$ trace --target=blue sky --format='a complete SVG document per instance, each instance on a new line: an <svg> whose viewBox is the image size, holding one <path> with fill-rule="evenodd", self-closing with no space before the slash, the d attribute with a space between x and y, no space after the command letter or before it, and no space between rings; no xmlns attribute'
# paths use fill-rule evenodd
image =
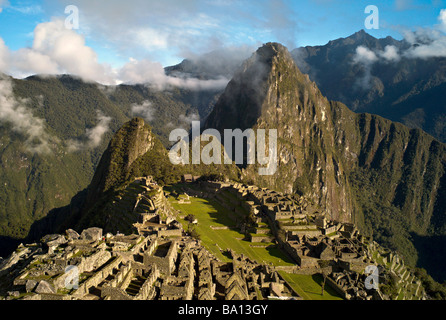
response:
<svg viewBox="0 0 446 320"><path fill-rule="evenodd" d="M75 5L79 10L79 29L73 31L86 41L81 51L88 57L95 56L99 64L107 64L111 69L120 67L131 61L145 60L159 63L164 66L176 64L186 57L191 57L224 47L236 47L245 46L253 48L269 41L281 42L291 48L308 45L322 45L333 39L348 36L364 28L364 21L367 16L364 12L366 5L374 5L379 9L380 29L366 31L376 37L384 37L390 35L398 39L402 39L402 30L415 30L420 27L432 28L439 23L438 19L441 9L446 8L446 1L436 0L432 1L402 0L393 1L359 0L348 1L324 0L300 1L274 0L243 1L229 0L174 0L154 1L132 0L123 1L113 0L104 1L76 0L46 0L30 1L0 0L0 36L10 55L21 54L21 61L31 56L35 58L35 53L24 49L33 47L35 40L35 30L39 26L40 34L47 36L43 41L57 41L47 33L55 31L55 26L47 23L57 20L62 21L69 15L64 13L66 5ZM47 43L42 45L48 51L39 51L39 61L51 62L41 54L52 57ZM59 55L57 62L60 66L62 59ZM71 35L78 43L82 40ZM65 39L71 39L67 33Z"/></svg>

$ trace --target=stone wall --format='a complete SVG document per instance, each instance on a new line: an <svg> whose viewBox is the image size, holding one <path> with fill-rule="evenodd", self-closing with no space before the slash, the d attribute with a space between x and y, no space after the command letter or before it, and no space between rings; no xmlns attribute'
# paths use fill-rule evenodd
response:
<svg viewBox="0 0 446 320"><path fill-rule="evenodd" d="M251 242L272 242L274 240L274 236L270 236L259 234L250 234L250 238Z"/></svg>
<svg viewBox="0 0 446 320"><path fill-rule="evenodd" d="M165 257L159 257L150 255L145 251L143 261L144 261L144 265L149 266L155 264L157 265L161 273L170 275L173 270L174 270L175 266L175 262L177 258L178 252L178 245L176 241L171 241L169 249Z"/></svg>
<svg viewBox="0 0 446 320"><path fill-rule="evenodd" d="M102 289L101 294L102 298L106 300L132 300L132 297L127 294L124 289L108 286L107 286Z"/></svg>
<svg viewBox="0 0 446 320"><path fill-rule="evenodd" d="M172 237L176 236L177 237L181 237L182 235L182 230L180 229L172 229L170 230L159 230L157 233L158 237Z"/></svg>
<svg viewBox="0 0 446 320"><path fill-rule="evenodd" d="M96 286L97 286L106 278L113 272L113 269L117 268L121 262L122 261L120 257L115 257L111 262L84 282L79 287L73 294L73 296L77 297L81 297L89 292L89 288Z"/></svg>
<svg viewBox="0 0 446 320"><path fill-rule="evenodd" d="M349 300L350 299L350 295L341 288L334 280L329 277L326 277L326 283L332 288L342 297L345 299Z"/></svg>
<svg viewBox="0 0 446 320"><path fill-rule="evenodd" d="M135 296L135 300L152 300L156 292L154 287L153 284L157 279L159 276L159 270L155 267L157 266L153 266L146 280L142 286L141 287L139 293Z"/></svg>
<svg viewBox="0 0 446 320"><path fill-rule="evenodd" d="M102 265L106 262L111 258L111 253L105 250L101 250L97 252L88 257L82 257L81 261L78 266L79 272L79 273L88 272L94 271L96 268Z"/></svg>

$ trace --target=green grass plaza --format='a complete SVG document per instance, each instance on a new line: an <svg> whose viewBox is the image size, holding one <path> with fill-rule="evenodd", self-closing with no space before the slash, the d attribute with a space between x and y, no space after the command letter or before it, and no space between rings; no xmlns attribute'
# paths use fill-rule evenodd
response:
<svg viewBox="0 0 446 320"><path fill-rule="evenodd" d="M259 263L277 266L292 266L296 264L273 243L253 243L247 240L245 236L233 227L235 224L233 214L228 210L212 199L205 199L194 197L190 197L188 201L184 203L179 203L175 197L169 194L168 199L173 208L180 212L178 219L182 224L185 231L192 227L189 222L184 219L187 215L193 215L199 223L193 226L197 232L204 247L222 261L228 262L232 259L223 253L229 248L238 254L242 254ZM283 271L279 271L280 274L304 300L343 300L331 288L326 285L323 296L321 284L323 280L321 275L305 275L288 273ZM174 190L180 193L181 184L167 187L164 189L169 192Z"/></svg>

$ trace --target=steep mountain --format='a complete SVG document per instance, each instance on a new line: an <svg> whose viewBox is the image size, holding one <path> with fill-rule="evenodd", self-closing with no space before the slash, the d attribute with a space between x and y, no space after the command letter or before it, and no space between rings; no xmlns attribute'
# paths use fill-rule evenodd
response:
<svg viewBox="0 0 446 320"><path fill-rule="evenodd" d="M135 178L150 176L159 184L163 185L180 182L183 175L190 174L194 176L226 178L235 180L239 178L239 170L235 165L215 164L210 165L198 164L188 164L176 165L172 164L169 158L168 151L162 144L157 135L153 133L150 125L146 124L142 118L134 118L122 126L112 138L100 161L87 192L80 195L80 199L75 199L78 206L68 206L54 213L56 217L49 217L48 221L54 220L45 224L49 227L46 232L72 227L80 230L87 227L99 226L110 232L127 230L131 232L131 225L118 223L128 211L132 211L133 202L122 204L122 193ZM60 216L65 216L65 221L61 226L54 222L58 220ZM206 143L202 142L200 149L201 154ZM121 205L128 205L126 210L121 209ZM192 143L188 150L190 156L192 151ZM118 200L120 206L115 205Z"/></svg>
<svg viewBox="0 0 446 320"><path fill-rule="evenodd" d="M205 124L205 128L215 128L221 132L225 129L277 129L277 142L278 168L275 174L261 177L257 172L259 165L246 165L242 172L243 180L281 191L305 194L326 209L330 218L356 222L364 232L371 234L385 246L398 250L413 265L417 260L417 251L410 237L410 232L424 236L434 234L445 235L445 180L446 150L444 145L419 129L412 129L375 115L354 113L341 103L328 101L321 93L316 84L298 69L287 49L279 44L269 43L260 48L241 68L228 85Z"/></svg>
<svg viewBox="0 0 446 320"><path fill-rule="evenodd" d="M103 155L96 171L89 189L88 198L89 202L94 201L100 194L109 190L115 185L127 181L130 169L136 159L143 155L154 147L155 145L155 139L152 134L151 128L144 124L144 120L140 118L135 118L119 129L109 144ZM156 144L157 148L160 144Z"/></svg>
<svg viewBox="0 0 446 320"><path fill-rule="evenodd" d="M205 123L205 128L214 128L223 133L223 129L276 129L278 138L278 171L272 176L259 176L255 174L259 166L248 167L245 171L245 176L253 179L255 184L266 185L273 189L312 195L313 200L327 208L329 214L334 218L346 221L352 220L352 209L351 196L347 195L349 189L341 157L333 147L335 143L335 128L331 121L331 108L328 102L310 80L298 70L287 49L280 45L271 43L262 47L247 61L231 81Z"/></svg>
<svg viewBox="0 0 446 320"><path fill-rule="evenodd" d="M389 37L382 39L377 39L362 30L350 36L331 41L322 46L310 46L298 48L292 51L292 56L301 71L310 75L310 79L316 83L325 96L331 100L341 101L354 111L373 113L404 124L412 128L419 128L429 133L441 141L446 142L446 98L445 94L446 70L446 58L419 58L406 54L420 44L411 44L404 40L399 41ZM370 60L360 61L356 50L360 47L367 49ZM386 46L393 49L388 51L386 56Z"/></svg>

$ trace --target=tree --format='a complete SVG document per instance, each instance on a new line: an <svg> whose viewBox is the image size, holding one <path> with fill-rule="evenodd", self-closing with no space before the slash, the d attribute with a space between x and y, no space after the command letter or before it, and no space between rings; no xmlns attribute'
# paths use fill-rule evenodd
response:
<svg viewBox="0 0 446 320"><path fill-rule="evenodd" d="M193 223L196 219L194 215L190 214L186 216L185 219L187 221L190 223Z"/></svg>
<svg viewBox="0 0 446 320"><path fill-rule="evenodd" d="M200 235L197 230L193 227L192 227L189 232L190 236L195 239L198 240L200 240Z"/></svg>

